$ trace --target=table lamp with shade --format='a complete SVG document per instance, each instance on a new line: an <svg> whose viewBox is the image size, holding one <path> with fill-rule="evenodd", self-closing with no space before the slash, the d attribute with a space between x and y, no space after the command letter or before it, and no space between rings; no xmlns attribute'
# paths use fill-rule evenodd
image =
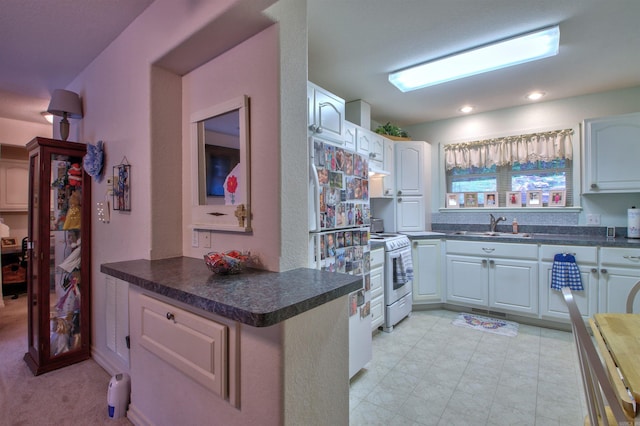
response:
<svg viewBox="0 0 640 426"><path fill-rule="evenodd" d="M67 118L83 118L81 99L77 93L62 89L56 89L53 93L47 111L57 116L63 117L60 123L60 136L63 141L66 141L69 135L69 122Z"/></svg>

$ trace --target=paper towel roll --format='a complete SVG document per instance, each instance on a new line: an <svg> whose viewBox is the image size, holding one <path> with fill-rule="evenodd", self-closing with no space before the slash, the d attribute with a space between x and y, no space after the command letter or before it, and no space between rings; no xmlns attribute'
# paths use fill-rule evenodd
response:
<svg viewBox="0 0 640 426"><path fill-rule="evenodd" d="M633 207L628 210L628 225L627 238L640 238L640 209L635 209L637 208Z"/></svg>

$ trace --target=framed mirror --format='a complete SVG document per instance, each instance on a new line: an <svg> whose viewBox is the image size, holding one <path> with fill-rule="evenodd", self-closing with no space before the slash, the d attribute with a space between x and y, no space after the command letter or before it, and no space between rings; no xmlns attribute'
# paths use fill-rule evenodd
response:
<svg viewBox="0 0 640 426"><path fill-rule="evenodd" d="M251 231L250 196L250 153L249 130L249 98L245 95L192 114L191 121L193 144L192 154L193 158L192 164L197 165L192 172L194 185L193 192L192 221L194 229L203 229L245 232Z"/></svg>

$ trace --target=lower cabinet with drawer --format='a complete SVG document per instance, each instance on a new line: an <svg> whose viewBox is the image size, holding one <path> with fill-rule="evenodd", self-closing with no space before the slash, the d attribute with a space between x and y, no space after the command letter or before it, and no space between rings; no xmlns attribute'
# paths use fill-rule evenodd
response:
<svg viewBox="0 0 640 426"><path fill-rule="evenodd" d="M370 261L371 306L372 326L372 331L376 330L383 325L384 321L385 304L384 303L384 278L385 274L384 267L384 248L379 248L371 250Z"/></svg>
<svg viewBox="0 0 640 426"><path fill-rule="evenodd" d="M551 289L553 263L556 254L570 254L574 256L579 270L584 291L572 291L574 298L583 317L587 319L597 312L598 286L598 247L559 245L541 245L540 250L540 317L546 319L558 319L569 320L568 310L561 291Z"/></svg>
<svg viewBox="0 0 640 426"><path fill-rule="evenodd" d="M531 244L500 243L488 241L463 241L453 240L446 243L446 263L447 301L452 303L538 316L538 246Z"/></svg>
<svg viewBox="0 0 640 426"><path fill-rule="evenodd" d="M139 291L134 286L130 286L129 297L129 314L131 338L131 403L126 416L135 424L195 424L209 417L213 411L222 418L228 418L239 413L240 404L239 331L237 323L213 314L209 317L167 300L158 295Z"/></svg>
<svg viewBox="0 0 640 426"><path fill-rule="evenodd" d="M193 314L145 295L141 295L141 304L140 317L141 321L139 341L140 345L203 386L219 397L227 398L227 337L228 327L224 325Z"/></svg>
<svg viewBox="0 0 640 426"><path fill-rule="evenodd" d="M626 304L627 298L631 289L640 279L640 249L608 247L600 247L599 281L599 302L598 311L601 312L621 313L626 312ZM634 302L633 309L634 313L640 312L640 297L636 297Z"/></svg>

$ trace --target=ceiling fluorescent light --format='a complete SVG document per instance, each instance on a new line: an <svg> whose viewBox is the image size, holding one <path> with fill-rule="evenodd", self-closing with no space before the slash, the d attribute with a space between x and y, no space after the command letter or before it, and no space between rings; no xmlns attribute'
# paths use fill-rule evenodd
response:
<svg viewBox="0 0 640 426"><path fill-rule="evenodd" d="M389 81L403 92L414 90L482 73L557 55L559 43L559 29L558 25L528 33L519 35L511 38L475 48L398 71L389 74Z"/></svg>

